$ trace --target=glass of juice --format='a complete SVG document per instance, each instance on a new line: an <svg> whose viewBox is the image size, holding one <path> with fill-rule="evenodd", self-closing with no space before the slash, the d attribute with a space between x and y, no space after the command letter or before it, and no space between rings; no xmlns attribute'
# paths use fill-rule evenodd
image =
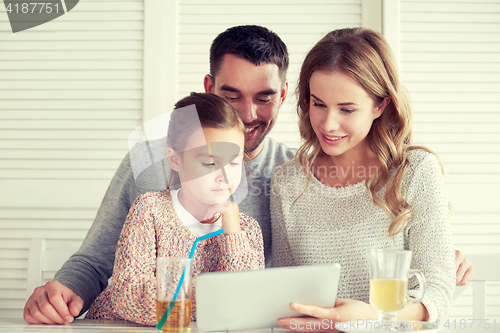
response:
<svg viewBox="0 0 500 333"><path fill-rule="evenodd" d="M370 269L370 304L374 306L379 312L379 319L382 330L393 331L397 331L396 317L397 311L402 310L407 303L416 303L420 302L425 292L425 279L420 270L410 269L412 251L407 251L380 249L375 250L373 249L369 251ZM411 276L416 276L419 284L419 294L415 297L410 297L407 292L408 280Z"/></svg>
<svg viewBox="0 0 500 333"><path fill-rule="evenodd" d="M167 318L162 328L157 331L161 332L189 332L191 328L191 319L192 309L190 289L191 279L191 272L190 268L191 260L187 258L167 257L158 257L156 274L157 280L157 295L156 318L157 325L165 313ZM178 286L182 278L182 285Z"/></svg>

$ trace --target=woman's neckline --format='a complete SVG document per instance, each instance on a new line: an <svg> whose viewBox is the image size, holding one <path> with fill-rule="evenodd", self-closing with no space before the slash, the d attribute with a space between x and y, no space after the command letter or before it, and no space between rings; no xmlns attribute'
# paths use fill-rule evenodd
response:
<svg viewBox="0 0 500 333"><path fill-rule="evenodd" d="M334 165L324 156L318 156L313 165L309 170L311 176L320 184L326 187L338 189L360 186L365 184L367 180L369 180L374 168L378 170L378 166L372 165L367 166L365 165L355 165L353 161L353 165L339 166ZM329 181L326 182L322 180L321 175L322 176ZM334 181L336 177L339 181L338 182Z"/></svg>
<svg viewBox="0 0 500 333"><path fill-rule="evenodd" d="M364 179L358 182L350 184L348 184L340 186L331 186L322 182L322 181L317 178L316 177L310 169L309 171L310 175L314 182L326 188L327 188L340 191L345 190L347 190L357 188L365 185L366 181L366 179Z"/></svg>

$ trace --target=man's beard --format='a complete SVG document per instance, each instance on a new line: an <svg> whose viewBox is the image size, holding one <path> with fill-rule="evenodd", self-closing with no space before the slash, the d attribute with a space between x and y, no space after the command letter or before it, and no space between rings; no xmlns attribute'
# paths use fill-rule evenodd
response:
<svg viewBox="0 0 500 333"><path fill-rule="evenodd" d="M247 147L245 144L245 153L250 153L256 150L263 141L270 131L271 127L272 128L271 124L264 123L260 123L259 125L259 129L257 130L260 130L260 128L265 128L264 132L263 132L257 140L251 145L253 146ZM250 125L246 125L244 126L248 126Z"/></svg>

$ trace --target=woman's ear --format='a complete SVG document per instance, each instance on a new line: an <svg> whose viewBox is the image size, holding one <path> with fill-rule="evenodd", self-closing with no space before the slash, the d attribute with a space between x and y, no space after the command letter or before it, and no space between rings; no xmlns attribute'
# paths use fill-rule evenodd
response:
<svg viewBox="0 0 500 333"><path fill-rule="evenodd" d="M380 117L387 106L391 101L391 98L389 97L385 97L381 103L376 107L374 113L374 119L376 119Z"/></svg>
<svg viewBox="0 0 500 333"><path fill-rule="evenodd" d="M172 147L168 147L167 151L168 157L168 162L170 166L171 169L178 172L180 169L180 155L175 152Z"/></svg>

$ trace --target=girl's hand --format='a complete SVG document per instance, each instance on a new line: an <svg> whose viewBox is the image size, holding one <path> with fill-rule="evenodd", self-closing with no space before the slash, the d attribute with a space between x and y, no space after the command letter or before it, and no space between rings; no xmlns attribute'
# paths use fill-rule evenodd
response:
<svg viewBox="0 0 500 333"><path fill-rule="evenodd" d="M366 320L378 319L378 311L369 304L361 301L346 299L341 299L337 298L335 302L335 307L331 308L326 308L310 305L296 303L292 303L289 307L293 310L311 317L302 317L283 318L278 321L279 326L285 329L301 332L340 332L335 327L335 323L347 321L351 320L355 321L359 319Z"/></svg>
<svg viewBox="0 0 500 333"><path fill-rule="evenodd" d="M212 206L207 212L204 220L200 223L215 223L222 214L222 227L225 231L225 234L233 234L241 232L240 220L239 215L239 208L237 204L233 202L227 202L227 201L220 204Z"/></svg>

